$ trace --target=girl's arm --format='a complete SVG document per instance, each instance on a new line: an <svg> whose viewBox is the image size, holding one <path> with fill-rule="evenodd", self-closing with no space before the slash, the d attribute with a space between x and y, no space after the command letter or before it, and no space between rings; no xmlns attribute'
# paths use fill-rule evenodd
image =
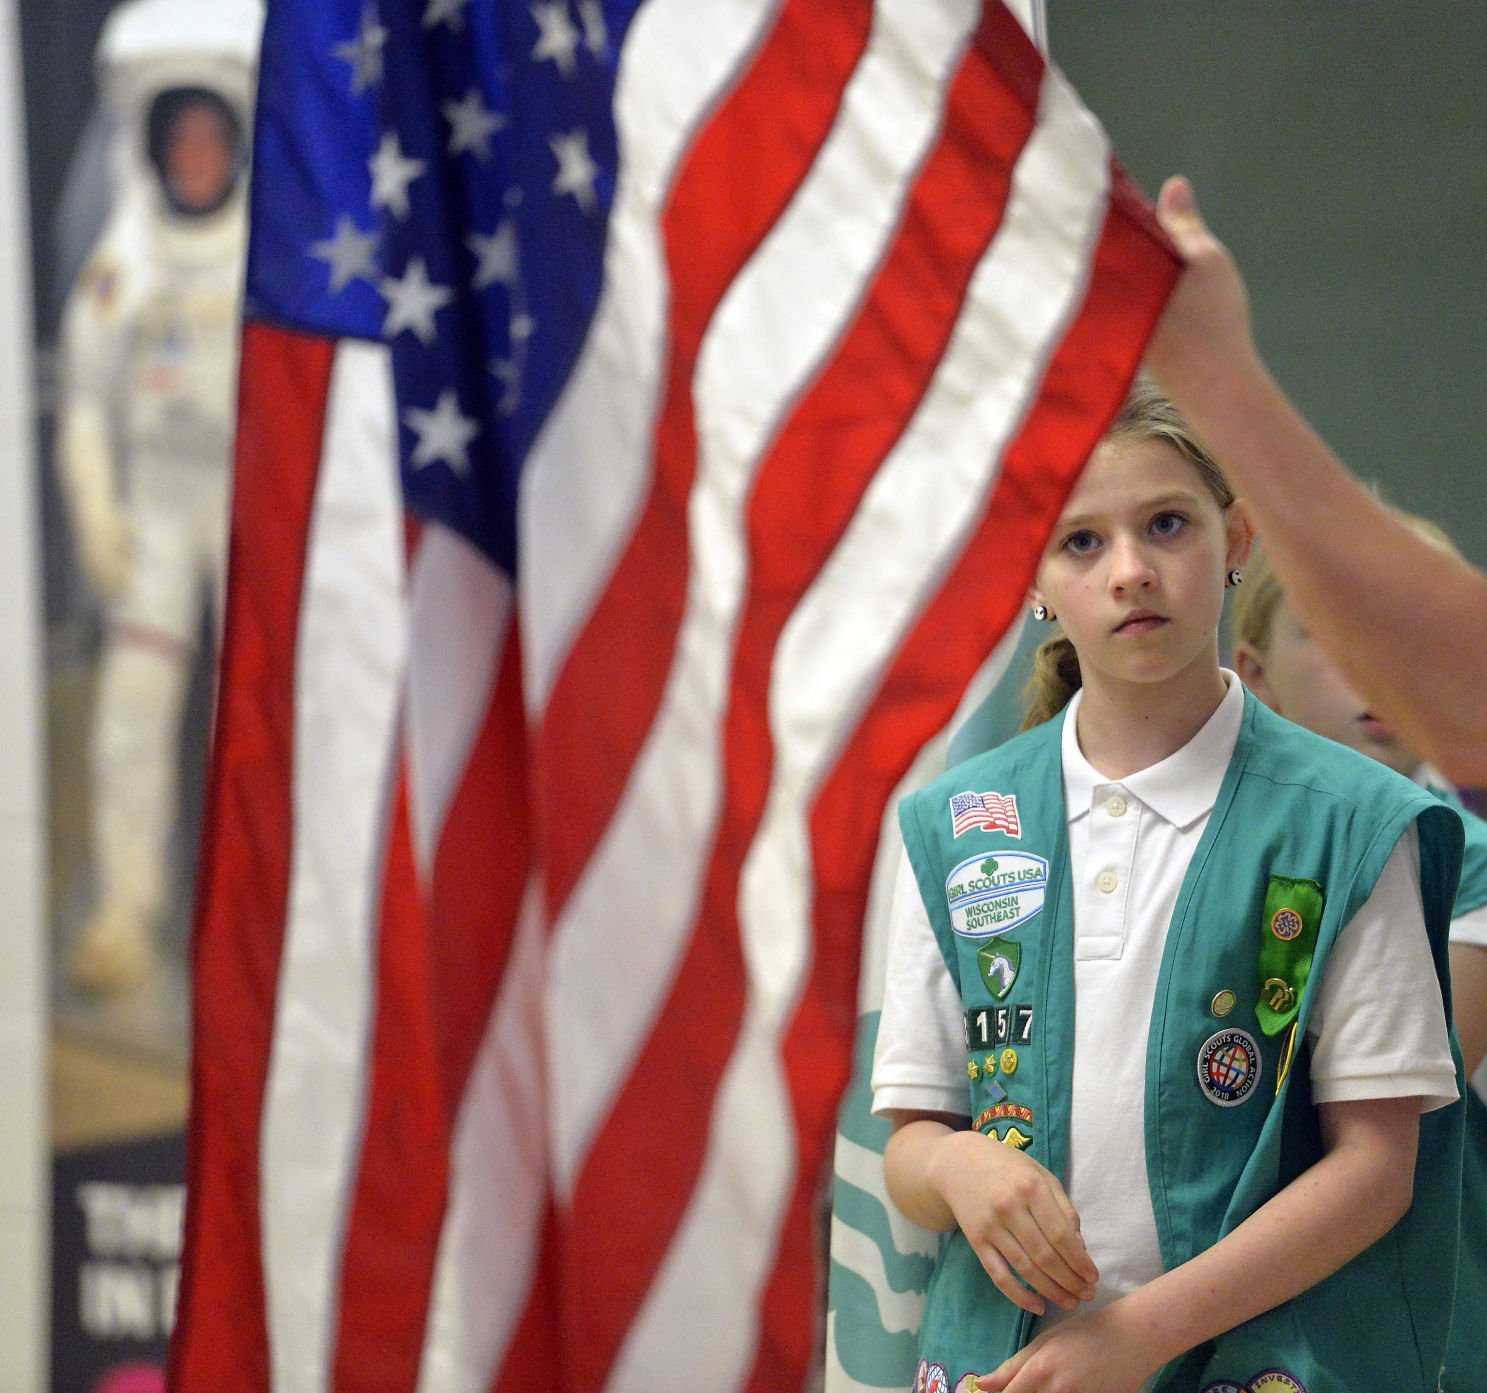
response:
<svg viewBox="0 0 1487 1393"><path fill-rule="evenodd" d="M1419 538L1378 504L1316 435L1270 377L1253 343L1246 293L1234 261L1202 221L1188 181L1174 177L1162 189L1157 213L1188 265L1150 346L1148 365L1247 502L1290 602L1309 628L1322 636L1341 667L1403 739L1459 783L1487 783L1487 575Z"/></svg>
<svg viewBox="0 0 1487 1393"><path fill-rule="evenodd" d="M980 1388L1008 1393L1136 1393L1143 1381L1170 1359L1290 1299L1320 1282L1389 1231L1411 1206L1421 1100L1409 1097L1326 1103L1318 1107L1325 1155L1211 1248L1099 1311L1080 1316L1044 1334L980 1382Z"/></svg>
<svg viewBox="0 0 1487 1393"><path fill-rule="evenodd" d="M1465 1073L1470 1079L1487 1055L1487 947L1469 943L1452 943L1449 948L1455 1023L1465 1062Z"/></svg>
<svg viewBox="0 0 1487 1393"><path fill-rule="evenodd" d="M890 1196L906 1217L926 1228L943 1232L960 1227L997 1288L1019 1307L1040 1315L1046 1307L1038 1294L1068 1310L1093 1297L1098 1274L1080 1235L1078 1217L1058 1179L1030 1156L942 1115L904 1112L893 1116L894 1131L885 1150L885 1176Z"/></svg>

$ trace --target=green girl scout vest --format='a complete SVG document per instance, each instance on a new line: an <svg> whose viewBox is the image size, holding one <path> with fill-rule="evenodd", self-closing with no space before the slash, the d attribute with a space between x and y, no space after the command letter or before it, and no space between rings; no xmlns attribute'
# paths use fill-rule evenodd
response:
<svg viewBox="0 0 1487 1393"><path fill-rule="evenodd" d="M1283 720L1248 696L1236 748L1177 899L1158 976L1147 1054L1145 1126L1148 1176L1163 1260L1169 1270L1211 1246L1323 1154L1304 1037L1317 981L1339 932L1369 895L1395 842L1412 821L1418 825L1425 915L1444 993L1446 933L1461 862L1461 820L1433 796L1382 766ZM900 822L918 886L965 1007L970 1123L1066 1178L1073 1054L1073 933L1060 748L1063 716L958 766L900 804ZM1395 1229L1317 1287L1173 1361L1154 1382L1157 1393L1401 1393L1436 1389L1450 1318L1458 1216L1463 1109L1459 1103L1422 1116L1414 1205ZM1028 1342L1033 1321L997 1291L959 1230L946 1235L927 1296L918 1387L956 1393Z"/></svg>
<svg viewBox="0 0 1487 1393"><path fill-rule="evenodd" d="M1462 1213L1457 1290L1450 1339L1445 1359L1443 1386L1447 1393L1487 1393L1487 1105L1472 1087L1466 1089L1465 1141L1462 1183ZM1452 792L1434 787L1431 791L1462 815L1465 837L1461 880L1453 909L1454 918L1487 905L1487 822L1469 811Z"/></svg>

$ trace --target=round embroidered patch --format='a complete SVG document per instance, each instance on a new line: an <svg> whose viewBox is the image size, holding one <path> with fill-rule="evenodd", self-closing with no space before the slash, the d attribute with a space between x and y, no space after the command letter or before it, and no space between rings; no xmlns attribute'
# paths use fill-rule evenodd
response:
<svg viewBox="0 0 1487 1393"><path fill-rule="evenodd" d="M950 1393L950 1388L948 1376L944 1367L936 1363L929 1363L927 1370L925 1388L927 1393Z"/></svg>
<svg viewBox="0 0 1487 1393"><path fill-rule="evenodd" d="M1249 1389L1242 1385L1227 1381L1219 1381L1206 1386L1200 1393L1250 1393Z"/></svg>
<svg viewBox="0 0 1487 1393"><path fill-rule="evenodd" d="M1250 1380L1250 1393L1307 1393L1301 1382L1288 1372L1278 1369L1270 1369L1262 1372Z"/></svg>
<svg viewBox="0 0 1487 1393"><path fill-rule="evenodd" d="M1302 933L1304 926L1303 918L1294 908L1282 907L1273 914L1270 926L1275 937L1283 941L1292 941Z"/></svg>
<svg viewBox="0 0 1487 1393"><path fill-rule="evenodd" d="M1259 1045L1250 1034L1240 1029L1227 1029L1212 1035L1201 1047L1197 1062L1198 1081L1205 1096L1216 1105L1224 1107L1237 1106L1249 1096L1260 1077L1262 1061Z"/></svg>

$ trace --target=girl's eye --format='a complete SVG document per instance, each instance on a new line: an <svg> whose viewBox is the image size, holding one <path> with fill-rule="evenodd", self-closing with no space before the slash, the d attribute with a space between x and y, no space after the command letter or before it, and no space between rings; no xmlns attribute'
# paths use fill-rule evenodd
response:
<svg viewBox="0 0 1487 1393"><path fill-rule="evenodd" d="M1164 537L1175 535L1185 525L1186 519L1182 514L1174 512L1163 512L1154 517L1148 527L1154 536Z"/></svg>
<svg viewBox="0 0 1487 1393"><path fill-rule="evenodd" d="M1098 545L1098 537L1090 531L1081 530L1070 534L1062 543L1063 549L1076 556L1085 555L1093 551Z"/></svg>

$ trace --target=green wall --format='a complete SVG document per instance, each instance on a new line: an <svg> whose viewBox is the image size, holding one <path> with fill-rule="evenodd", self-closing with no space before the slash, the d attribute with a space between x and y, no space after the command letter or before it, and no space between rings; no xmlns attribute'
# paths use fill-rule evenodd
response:
<svg viewBox="0 0 1487 1393"><path fill-rule="evenodd" d="M1487 564L1487 219L1487 0L1221 3L1205 0L1046 0L1051 54L1107 128L1127 169L1152 197L1168 172L1190 174L1209 222L1235 253L1250 285L1258 339L1271 368L1306 415L1360 475L1380 481L1391 500L1441 521L1473 560Z"/></svg>

